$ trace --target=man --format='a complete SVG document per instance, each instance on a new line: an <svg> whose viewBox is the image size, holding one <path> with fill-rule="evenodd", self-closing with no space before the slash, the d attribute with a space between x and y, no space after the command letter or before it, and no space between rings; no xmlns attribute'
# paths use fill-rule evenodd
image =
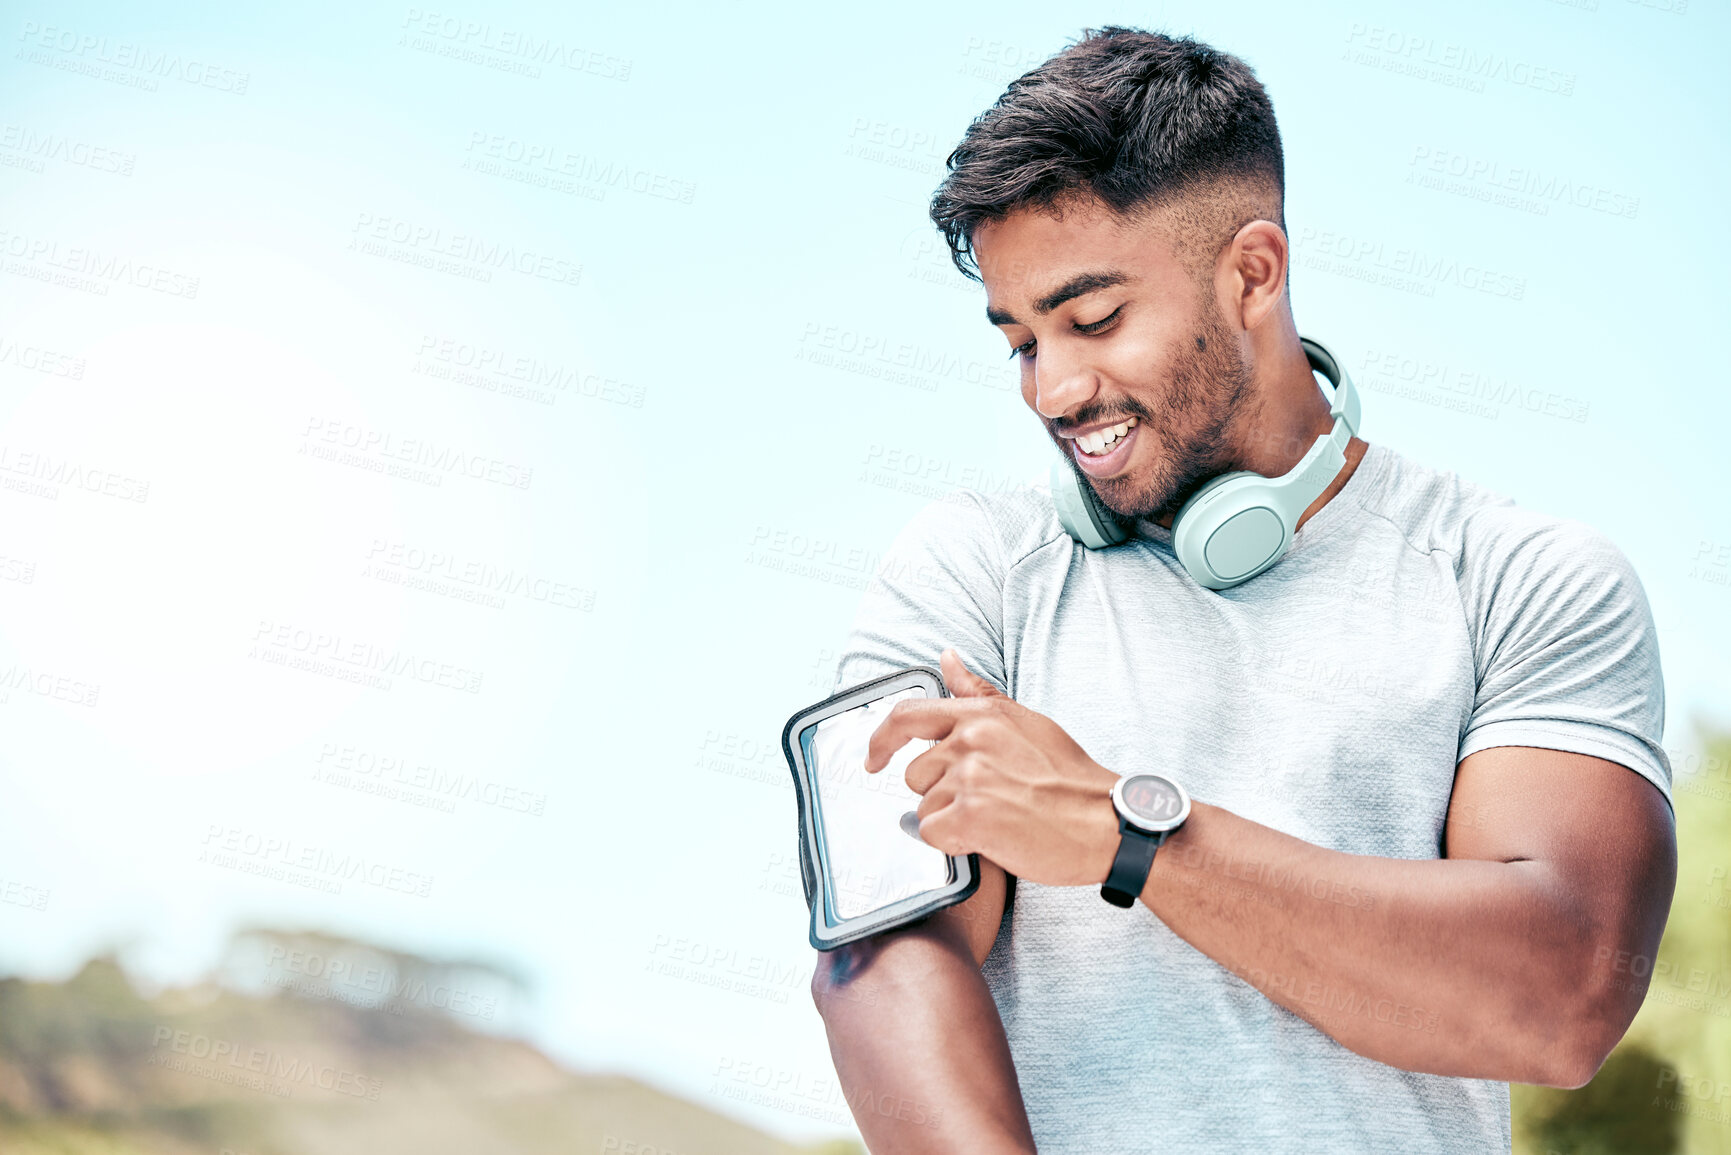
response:
<svg viewBox="0 0 1731 1155"><path fill-rule="evenodd" d="M1122 546L1086 550L1061 526L1048 493L959 494L926 507L899 538L862 604L837 674L844 687L910 664L940 663L953 699L899 704L874 735L866 767L874 772L911 738L936 742L908 766L924 839L948 853L979 853L984 877L975 896L918 924L820 956L813 987L840 1077L873 1152L1049 1152L1479 1152L1510 1149L1508 1081L1582 1086L1625 1031L1645 993L1610 961L1655 953L1676 876L1658 649L1644 591L1621 553L1590 527L1528 512L1481 488L1353 437L1334 481L1303 511L1289 554L1260 576L1220 591L1200 585L1173 555L1172 516L1203 483L1229 470L1283 475L1333 422L1300 343L1288 299L1282 151L1269 98L1244 63L1193 41L1113 27L1087 36L1013 84L966 132L931 207L959 265L984 281L988 311L1021 365L1023 397L1100 500L1134 529ZM1121 774L1165 774L1195 799L1188 819L1160 847L1128 910L1101 900L1126 835L1110 790Z"/></svg>

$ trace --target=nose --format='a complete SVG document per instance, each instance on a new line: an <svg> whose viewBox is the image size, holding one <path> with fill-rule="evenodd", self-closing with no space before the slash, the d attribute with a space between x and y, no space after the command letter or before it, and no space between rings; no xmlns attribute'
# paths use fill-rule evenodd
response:
<svg viewBox="0 0 1731 1155"><path fill-rule="evenodd" d="M1034 395L1031 404L1042 417L1051 420L1073 413L1097 394L1099 386L1097 375L1086 363L1073 357L1065 357L1058 349L1049 353L1041 349L1033 367L1033 381Z"/></svg>

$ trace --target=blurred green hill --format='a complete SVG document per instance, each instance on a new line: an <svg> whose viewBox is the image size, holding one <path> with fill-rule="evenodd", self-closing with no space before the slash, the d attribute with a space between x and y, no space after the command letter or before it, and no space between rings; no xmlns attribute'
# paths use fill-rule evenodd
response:
<svg viewBox="0 0 1731 1155"><path fill-rule="evenodd" d="M1679 860L1676 891L1657 958L1617 958L1606 961L1613 981L1648 984L1645 1002L1626 1036L1591 1083L1574 1091L1516 1085L1511 1090L1516 1155L1670 1155L1731 1155L1731 735L1705 737L1700 752L1673 761L1673 781Z"/></svg>
<svg viewBox="0 0 1731 1155"><path fill-rule="evenodd" d="M850 1142L802 1149L632 1079L571 1073L527 1043L473 1029L458 1018L488 1005L478 993L466 993L459 1009L440 980L452 968L332 937L252 933L237 944L282 964L310 942L325 959L384 959L386 982L359 965L339 983L301 973L254 993L214 982L145 996L112 959L95 959L65 983L0 980L0 1152L10 1155L499 1155L594 1152L628 1155L854 1155L862 1150ZM510 988L510 976L466 963L468 992ZM369 989L395 994L389 1000L353 993Z"/></svg>

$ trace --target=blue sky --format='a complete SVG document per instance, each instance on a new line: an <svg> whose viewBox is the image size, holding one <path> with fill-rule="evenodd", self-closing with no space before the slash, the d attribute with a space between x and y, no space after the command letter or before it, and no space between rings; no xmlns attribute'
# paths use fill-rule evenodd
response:
<svg viewBox="0 0 1731 1155"><path fill-rule="evenodd" d="M787 715L824 695L869 562L921 504L957 485L1010 485L1043 471L1052 450L1020 399L979 291L949 270L923 209L950 145L1007 82L1089 24L1124 23L1198 35L1250 61L1272 93L1285 140L1296 318L1342 354L1364 393L1366 438L1610 535L1635 562L1660 625L1674 760L1688 757L1695 719L1728 718L1731 551L1721 309L1711 243L1727 185L1723 10L1682 0L1521 0L1508 4L942 5L822 7L301 4L262 16L218 5L43 4L8 18L0 146L0 672L0 783L0 970L53 976L111 943L162 982L201 973L236 924L326 927L423 951L511 960L536 981L522 1030L575 1066L629 1071L790 1136L847 1132L818 1020L805 998L804 907L792 872L793 797L776 743ZM332 861L354 864L338 894L294 882Z"/></svg>

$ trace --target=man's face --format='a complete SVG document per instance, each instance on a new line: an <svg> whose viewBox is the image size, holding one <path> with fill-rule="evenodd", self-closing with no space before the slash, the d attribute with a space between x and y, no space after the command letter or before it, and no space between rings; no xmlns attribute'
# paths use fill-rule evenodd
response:
<svg viewBox="0 0 1731 1155"><path fill-rule="evenodd" d="M1041 418L1052 438L1107 506L1122 516L1168 516L1205 481L1231 467L1228 424L1241 415L1251 378L1235 333L1222 316L1211 278L1201 285L1179 260L1162 218L1136 225L1091 202L1065 208L1062 219L1038 210L1018 210L977 230L973 245L988 296L988 318L1002 330L1020 364L1023 399Z"/></svg>

